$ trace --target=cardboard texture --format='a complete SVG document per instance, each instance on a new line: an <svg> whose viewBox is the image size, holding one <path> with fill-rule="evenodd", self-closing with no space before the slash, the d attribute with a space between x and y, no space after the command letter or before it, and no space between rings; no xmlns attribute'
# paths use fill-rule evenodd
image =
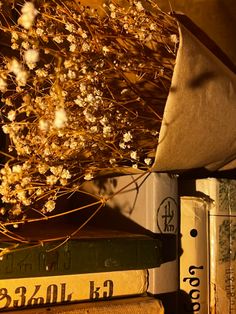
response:
<svg viewBox="0 0 236 314"><path fill-rule="evenodd" d="M235 100L236 90L236 81L235 72L228 67L184 26L180 22L179 26L180 32L180 45L178 50L171 88L168 97L164 113L164 117L161 128L154 169L158 171L178 170L205 167L211 170L235 168L236 144L236 128L235 124L236 114L236 104Z"/></svg>

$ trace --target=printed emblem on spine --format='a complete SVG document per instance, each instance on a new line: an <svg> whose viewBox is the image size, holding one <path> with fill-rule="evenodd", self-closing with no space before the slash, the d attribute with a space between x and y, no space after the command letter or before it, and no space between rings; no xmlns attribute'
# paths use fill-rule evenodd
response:
<svg viewBox="0 0 236 314"><path fill-rule="evenodd" d="M176 199L174 199L170 197L166 197L161 203L158 209L157 210L157 214L156 218L157 226L160 232L163 233L169 233L174 234L177 232L178 222L178 206L175 200Z"/></svg>

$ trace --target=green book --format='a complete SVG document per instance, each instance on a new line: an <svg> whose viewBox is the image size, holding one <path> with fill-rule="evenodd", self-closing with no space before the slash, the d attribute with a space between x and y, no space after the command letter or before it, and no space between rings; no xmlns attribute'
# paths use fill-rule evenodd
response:
<svg viewBox="0 0 236 314"><path fill-rule="evenodd" d="M161 265L162 261L162 243L160 239L156 239L143 234L134 234L119 230L84 230L75 238L70 238L64 244L63 241L44 242L43 244L29 245L20 244L12 251L2 256L0 262L0 279L47 276L50 276L85 273L108 272L122 270L132 270L153 268ZM1 242L1 249L10 245L9 241Z"/></svg>

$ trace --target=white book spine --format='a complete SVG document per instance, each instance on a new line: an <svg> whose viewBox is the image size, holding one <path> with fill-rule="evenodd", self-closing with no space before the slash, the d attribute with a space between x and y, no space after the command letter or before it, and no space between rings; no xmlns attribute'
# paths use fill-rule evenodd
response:
<svg viewBox="0 0 236 314"><path fill-rule="evenodd" d="M174 292L178 290L178 252L177 245L179 228L178 230L178 219L179 213L177 183L177 178L164 173L155 173L155 172L141 177L138 175L129 175L118 177L116 179L116 185L113 191L113 193L122 189L123 190L114 197L112 197L108 204L112 207L118 208L124 215L134 222L152 232L158 234L173 235L176 240L175 246L176 254L175 258L170 261L164 262L159 268L149 269L149 283L148 292L155 294Z"/></svg>
<svg viewBox="0 0 236 314"><path fill-rule="evenodd" d="M210 253L210 281L211 285L210 294L211 313L218 314L226 313L229 314L236 314L236 180L232 180L211 178L201 179L196 181L196 190L205 194L211 201L211 207L209 217L209 231Z"/></svg>
<svg viewBox="0 0 236 314"><path fill-rule="evenodd" d="M89 301L111 299L117 297L140 295L147 291L148 279L148 274L147 270L130 270L128 271L122 271L80 274L42 277L6 279L0 279L0 310L16 309L29 306L57 304L67 302L65 303L76 301Z"/></svg>
<svg viewBox="0 0 236 314"><path fill-rule="evenodd" d="M209 269L208 265L209 261L208 236L208 203L203 200L203 199L195 197L181 197L180 206L180 223L181 243L182 253L180 257L180 289L184 291L189 297L182 306L184 313L205 314L209 314Z"/></svg>

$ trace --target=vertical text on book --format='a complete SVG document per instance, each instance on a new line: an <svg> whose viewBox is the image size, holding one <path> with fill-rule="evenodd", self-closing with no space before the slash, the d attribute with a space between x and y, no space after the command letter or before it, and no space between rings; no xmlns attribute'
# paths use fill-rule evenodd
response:
<svg viewBox="0 0 236 314"><path fill-rule="evenodd" d="M201 298L200 291L201 284L199 276L200 277L201 277L199 273L198 277L196 273L200 271L205 271L203 266L199 266L191 265L188 270L190 275L189 277L184 277L183 280L184 282L188 282L190 286L190 289L188 293L192 303L187 305L185 310L188 312L197 314L200 313L201 308L201 304L200 299Z"/></svg>

